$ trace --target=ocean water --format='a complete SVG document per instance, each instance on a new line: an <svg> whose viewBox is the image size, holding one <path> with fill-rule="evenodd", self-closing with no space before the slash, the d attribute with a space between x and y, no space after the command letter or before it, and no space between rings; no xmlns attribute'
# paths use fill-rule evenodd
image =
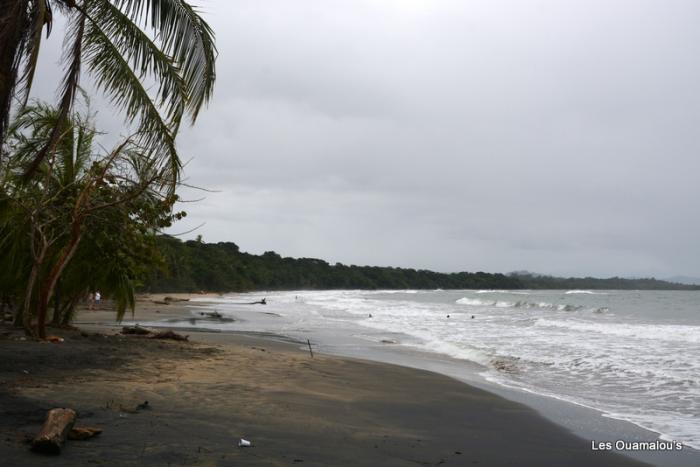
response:
<svg viewBox="0 0 700 467"><path fill-rule="evenodd" d="M374 342L383 341L479 363L482 377L493 383L559 399L600 410L605 416L628 421L661 434L664 439L681 441L687 446L700 449L700 292L612 291L537 291L479 290L437 291L308 291L241 294L221 297L209 307L238 320L231 323L210 322L194 324L209 327L273 332L299 337L330 329ZM267 296L268 306L254 308L240 304ZM260 320L240 319L242 312L262 315ZM203 311L196 306L191 310L195 316Z"/></svg>

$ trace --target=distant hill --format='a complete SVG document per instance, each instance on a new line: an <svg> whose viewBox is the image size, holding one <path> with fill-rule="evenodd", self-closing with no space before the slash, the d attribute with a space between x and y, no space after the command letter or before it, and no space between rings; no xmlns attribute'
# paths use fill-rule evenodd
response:
<svg viewBox="0 0 700 467"><path fill-rule="evenodd" d="M159 236L157 241L163 260L162 268L151 271L141 290L151 292L187 292L204 291L225 292L263 290L330 289L573 289L696 290L700 290L700 286L675 284L654 279L592 278L561 278L539 275L523 271L506 275L498 273L474 272L443 273L405 268L346 265L339 263L332 265L320 259L283 257L272 251L257 255L241 252L238 246L232 242L209 243L198 241L184 241L168 236Z"/></svg>
<svg viewBox="0 0 700 467"><path fill-rule="evenodd" d="M688 285L700 285L700 278L696 277L684 276L674 276L663 280L670 282Z"/></svg>
<svg viewBox="0 0 700 467"><path fill-rule="evenodd" d="M700 285L692 285L672 282L650 278L623 278L619 277L603 278L586 277L582 278L571 277L567 278L543 275L525 272L525 273L518 272L516 273L510 273L509 276L518 279L525 289L587 289L632 290L700 290Z"/></svg>

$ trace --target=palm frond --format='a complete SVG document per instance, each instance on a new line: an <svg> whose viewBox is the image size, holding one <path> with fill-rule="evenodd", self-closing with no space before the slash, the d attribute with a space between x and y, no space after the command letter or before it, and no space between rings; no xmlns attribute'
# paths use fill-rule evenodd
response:
<svg viewBox="0 0 700 467"><path fill-rule="evenodd" d="M215 70L216 50L214 43L214 32L193 7L183 0L112 0L133 21L148 25L154 29L162 46L162 50L174 59L186 84L189 98L187 109L194 123L201 108L211 98L216 76Z"/></svg>
<svg viewBox="0 0 700 467"><path fill-rule="evenodd" d="M139 129L139 142L151 151L151 155L161 162L174 175L178 174L181 166L175 146L173 128L163 120L156 105L152 100L138 76L136 75L118 49L102 31L94 24L89 24L86 31L85 44L85 57L88 68L95 78L97 87L103 91L116 106L125 109L127 121L136 121Z"/></svg>
<svg viewBox="0 0 700 467"><path fill-rule="evenodd" d="M97 28L109 39L129 64L141 80L148 79L154 79L158 85L157 98L157 105L166 107L165 115L167 119L175 123L179 122L188 100L188 91L179 69L171 56L162 51L158 44L125 14L108 0L97 0L89 4L85 12Z"/></svg>

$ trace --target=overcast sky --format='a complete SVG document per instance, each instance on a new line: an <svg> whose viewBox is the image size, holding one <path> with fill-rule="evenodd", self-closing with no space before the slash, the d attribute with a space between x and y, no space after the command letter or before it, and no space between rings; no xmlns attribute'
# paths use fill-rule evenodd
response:
<svg viewBox="0 0 700 467"><path fill-rule="evenodd" d="M234 241L246 252L273 250L285 256L322 258L332 263L403 266L447 271L508 271L524 269L545 273L572 275L670 276L675 274L700 275L700 156L700 2L665 0L528 0L315 0L198 0L199 6L217 34L218 76L214 99L193 128L184 129L178 142L189 182L218 192L184 194L189 198L207 198L184 207L190 214L171 231L175 234L205 223L185 239L201 234L205 241Z"/></svg>

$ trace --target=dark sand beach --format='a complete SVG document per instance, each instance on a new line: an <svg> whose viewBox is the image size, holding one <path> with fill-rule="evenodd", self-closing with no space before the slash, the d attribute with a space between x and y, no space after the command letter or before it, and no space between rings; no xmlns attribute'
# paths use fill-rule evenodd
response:
<svg viewBox="0 0 700 467"><path fill-rule="evenodd" d="M546 420L527 407L438 374L386 364L315 354L313 359L299 344L274 337L228 333L191 333L189 343L117 335L118 329L86 324L110 317L110 311L84 312L78 319L84 331L51 330L66 340L57 344L18 340L19 333L3 327L0 344L0 457L2 466L55 465L254 465L375 466L561 465L643 465L618 454L591 451L589 442ZM103 434L89 441L69 441L60 457L48 457L30 452L25 438L38 432L48 408L69 406L78 412L78 424L103 427ZM179 314L177 305L159 307L144 301L139 302L139 316ZM252 441L252 448L238 448L240 437ZM133 410L147 400L148 409Z"/></svg>

